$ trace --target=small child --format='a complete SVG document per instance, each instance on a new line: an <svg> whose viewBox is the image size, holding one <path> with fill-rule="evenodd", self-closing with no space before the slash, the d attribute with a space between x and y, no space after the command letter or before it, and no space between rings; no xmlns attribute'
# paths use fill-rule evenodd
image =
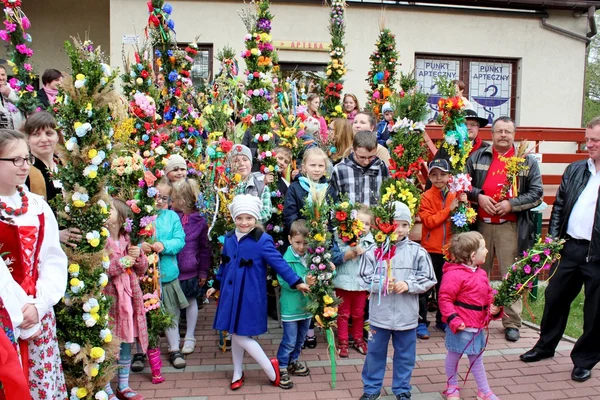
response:
<svg viewBox="0 0 600 400"><path fill-rule="evenodd" d="M105 289L105 293L114 298L114 303L109 311L110 318L114 323L113 333L122 340L118 362L118 385L115 397L109 382L105 389L110 399L123 398L133 398L143 400L142 396L136 393L129 385L132 343L138 341L142 351L146 353L148 346L148 332L139 277L145 273L148 267L148 263L146 257L137 246L132 245L124 227L126 221L132 214L130 207L123 201L116 198L112 200L110 216L106 222L106 226L109 234L105 248L109 251L110 263L108 270L109 282Z"/></svg>
<svg viewBox="0 0 600 400"><path fill-rule="evenodd" d="M302 293L292 289L279 275L278 277L281 288L280 302L281 306L281 316L283 327L283 335L277 355L281 377L279 386L284 389L290 389L294 386L289 375L306 376L310 374L310 370L303 364L298 361L310 323L312 315L306 311L307 299ZM293 271L310 285L314 283L315 278L307 275L309 270L306 265L305 256L307 248L306 238L309 234L305 220L300 219L292 223L288 238L290 245L284 255L284 260L289 264Z"/></svg>
<svg viewBox="0 0 600 400"><path fill-rule="evenodd" d="M252 154L250 149L244 145L236 144L230 152L229 157L232 173L237 173L241 175L241 180L236 190L236 194L249 194L259 199L262 203L261 214L258 222L262 224L266 223L272 215L272 211L271 192L269 188L269 184L275 178L270 175L264 175L260 172L252 173Z"/></svg>
<svg viewBox="0 0 600 400"><path fill-rule="evenodd" d="M284 225L288 230L292 223L297 220L302 218L301 213L310 190L310 183L314 184L318 186L329 186L328 181L325 175L328 159L326 153L318 147L314 147L305 151L302 162L302 175L295 181L290 184L286 195L284 211Z"/></svg>
<svg viewBox="0 0 600 400"><path fill-rule="evenodd" d="M298 173L298 171L294 169L294 165L290 173L289 180L287 176L287 172L292 162L293 154L290 148L283 146L279 146L274 149L276 156L277 163L279 168L278 185L278 190L283 194L284 198L286 194L291 181L293 180Z"/></svg>
<svg viewBox="0 0 600 400"><path fill-rule="evenodd" d="M450 193L448 187L450 166L448 161L444 159L437 159L430 162L429 167L429 177L433 186L422 194L419 215L423 224L421 245L430 254L437 281L433 295L436 300L442 280L444 260L443 249L452 237L452 231L450 215L459 205L459 201L466 202L467 198L466 193L462 193L458 199L455 193ZM427 312L427 303L428 293L420 296L419 303L419 324L417 328L417 337L421 339L429 339ZM443 332L447 325L442 321L441 313L438 308L436 315L436 328Z"/></svg>
<svg viewBox="0 0 600 400"><path fill-rule="evenodd" d="M357 217L363 224L363 234L359 242L355 247L351 247L342 242L336 234L336 239L338 246L334 248L335 252L333 256L334 260L338 259L338 251L342 257L343 263L337 266L337 274L333 280L336 295L343 300L338 309L338 345L339 357L348 358L349 336L349 318L352 317L353 336L354 340L353 348L365 356L367 352L367 345L363 338L363 331L365 308L367 300L367 292L361 286L359 282L361 265L365 269L367 264L371 264L369 269L374 269L376 261L374 254L375 241L370 231L373 215L372 211L364 205L357 213Z"/></svg>
<svg viewBox="0 0 600 400"><path fill-rule="evenodd" d="M170 361L173 367L177 369L185 368L186 362L180 351L179 317L181 310L189 306L187 299L181 288L179 280L179 269L176 255L185 247L185 233L178 215L174 211L170 210L172 186L167 177L163 177L156 186L158 193L156 205L159 213L155 222L156 231L155 235L156 241L151 244L147 242L142 243L142 249L146 254L154 252L159 254L159 267L161 275L162 294L164 307L173 317L174 326L165 330L165 334L169 345Z"/></svg>
<svg viewBox="0 0 600 400"><path fill-rule="evenodd" d="M273 240L270 235L265 234L257 225L262 204L259 199L251 195L237 195L228 207L236 226L235 230L227 233L221 257L221 264L212 288L207 291L208 298L215 294L217 289L221 289L213 329L230 332L232 344L233 374L230 390L237 390L244 385L243 363L244 351L248 352L263 369L274 386L280 386L280 368L276 358L269 359L260 346L251 336L257 336L267 331L266 289L265 280L268 265L280 275L291 288L308 293L309 287L289 266L275 248Z"/></svg>
<svg viewBox="0 0 600 400"><path fill-rule="evenodd" d="M391 262L391 278L387 295L381 295L380 285L384 284L378 272L369 264L361 272L364 287L371 291L369 314L372 337L369 343L367 355L362 373L364 393L360 400L379 400L385 374L388 345L391 336L394 348L393 363L392 392L398 400L411 398L410 380L416 361L416 328L418 324L418 295L427 291L435 285L436 281L431 261L426 251L418 244L408 239L412 221L410 210L404 203L394 202L395 210L394 219L397 226L395 232L398 236Z"/></svg>
<svg viewBox="0 0 600 400"><path fill-rule="evenodd" d="M478 389L477 400L498 400L489 387L483 362L483 353L485 349L486 341L484 330L490 319L501 319L503 308L493 305L493 293L489 283L487 272L478 266L484 263L488 252L483 236L477 231L456 234L450 241L450 254L453 260L444 265L444 279L440 289L438 303L444 319L447 323L445 344L448 351L445 362L445 368L448 379L448 387L444 393L447 399L460 400L457 378L458 365L463 354L467 354L470 364L470 369L476 381Z"/></svg>
<svg viewBox="0 0 600 400"><path fill-rule="evenodd" d="M382 146L387 148L390 137L391 128L394 126L394 122L393 109L389 102L386 102L382 108L382 112L384 119L377 124L377 142Z"/></svg>
<svg viewBox="0 0 600 400"><path fill-rule="evenodd" d="M320 186L327 186L328 194L330 193L328 181L325 175L327 166L328 158L324 151L318 147L314 147L307 150L304 154L302 164L302 175L295 181L291 183L286 196L284 207L284 226L286 230L290 229L292 223L297 220L302 218L301 212L309 195L311 183ZM314 348L317 346L317 340L314 331L314 322L311 322L306 339L305 347Z"/></svg>
<svg viewBox="0 0 600 400"><path fill-rule="evenodd" d="M174 154L169 156L167 164L164 171L167 177L171 183L173 183L186 178L187 174L187 164L185 159L181 156L177 154Z"/></svg>
<svg viewBox="0 0 600 400"><path fill-rule="evenodd" d="M320 124L318 119L312 117L308 117L303 121L304 129L299 132L298 135L300 142L301 149L298 155L298 161L302 161L305 153L309 149L316 147L318 147L319 143L317 139L319 134Z"/></svg>
<svg viewBox="0 0 600 400"><path fill-rule="evenodd" d="M185 309L187 327L183 346L181 351L183 355L191 354L194 350L196 342L195 337L195 330L198 318L198 307L197 298L207 279L210 262L211 253L208 238L208 226L205 218L201 216L196 206L197 201L200 190L196 181L192 180L181 180L173 183L172 209L179 215L185 234L185 245L177 257L178 265L180 274L179 279L181 288L189 304Z"/></svg>

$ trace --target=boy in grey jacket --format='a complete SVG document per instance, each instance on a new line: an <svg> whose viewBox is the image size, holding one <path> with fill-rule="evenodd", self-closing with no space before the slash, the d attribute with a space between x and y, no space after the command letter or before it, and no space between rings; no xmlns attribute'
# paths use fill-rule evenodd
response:
<svg viewBox="0 0 600 400"><path fill-rule="evenodd" d="M367 355L362 373L364 393L360 400L379 400L386 368L387 350L391 336L394 349L392 390L397 399L410 399L410 381L416 358L416 329L418 324L419 294L424 293L437 283L429 254L420 245L408 239L412 221L410 210L404 203L394 202L395 212L394 219L397 226L398 241L391 251L395 251L391 260L392 278L387 291L380 286L385 284L386 271L381 272L376 268L367 266L361 271L362 285L371 292L369 313L372 338L369 342Z"/></svg>

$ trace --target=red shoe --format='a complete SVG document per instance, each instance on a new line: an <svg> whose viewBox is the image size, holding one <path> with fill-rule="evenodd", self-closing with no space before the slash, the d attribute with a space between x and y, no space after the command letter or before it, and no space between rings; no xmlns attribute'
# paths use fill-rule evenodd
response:
<svg viewBox="0 0 600 400"><path fill-rule="evenodd" d="M338 351L339 357L344 358L348 358L349 354L348 353L348 341L346 340L340 340L338 346Z"/></svg>
<svg viewBox="0 0 600 400"><path fill-rule="evenodd" d="M244 375L243 372L241 378L235 381L230 384L230 389L234 391L237 390L243 386L244 382Z"/></svg>
<svg viewBox="0 0 600 400"><path fill-rule="evenodd" d="M280 372L278 360L275 358L271 358L270 361L275 371L276 377L274 381L270 381L272 385L278 387L280 383Z"/></svg>

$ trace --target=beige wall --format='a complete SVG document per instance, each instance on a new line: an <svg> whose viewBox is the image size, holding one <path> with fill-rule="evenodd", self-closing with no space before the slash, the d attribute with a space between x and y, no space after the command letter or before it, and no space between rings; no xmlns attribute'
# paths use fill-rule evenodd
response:
<svg viewBox="0 0 600 400"><path fill-rule="evenodd" d="M408 71L414 67L415 53L434 53L489 57L519 58L519 80L517 92L517 122L521 125L576 127L580 125L585 61L585 47L584 43L542 28L539 17L508 16L504 14L475 14L462 11L438 11L430 9L395 9L389 6L386 13L386 25L395 32L401 57L401 70ZM215 51L227 44L240 52L243 47L243 37L246 31L236 12L242 7L242 1L172 1L178 41L187 43L200 34L200 42L213 43ZM369 56L373 49L379 30L379 19L381 12L379 8L350 5L347 15L347 62L349 70L345 89L358 95L363 104L365 100L366 78L369 67ZM274 3L271 8L275 18L272 31L274 39L328 41L328 8L316 5L303 5ZM121 66L121 41L124 34L142 33L147 17L145 2L138 0L110 0L110 27L111 59L114 66ZM585 35L586 19L568 13L552 12L548 22ZM283 61L328 61L327 53L282 50L279 57Z"/></svg>
<svg viewBox="0 0 600 400"><path fill-rule="evenodd" d="M46 68L54 68L66 71L70 65L64 49L64 42L72 36L80 35L83 39L87 30L90 34L90 38L97 45L101 45L106 53L110 55L109 20L109 0L28 0L23 2L23 10L30 20L33 27L28 31L33 38L32 45L34 51L33 62L35 70L40 76ZM0 57L5 58L5 50L3 45L0 51Z"/></svg>

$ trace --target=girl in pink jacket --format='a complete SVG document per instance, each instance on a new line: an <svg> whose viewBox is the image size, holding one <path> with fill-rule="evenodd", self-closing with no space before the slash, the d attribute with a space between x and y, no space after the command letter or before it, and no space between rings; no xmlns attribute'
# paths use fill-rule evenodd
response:
<svg viewBox="0 0 600 400"><path fill-rule="evenodd" d="M448 387L444 393L447 399L456 400L460 398L457 376L458 365L463 354L467 354L470 364L470 369L474 376L478 387L477 400L498 400L489 387L483 363L483 353L485 349L486 341L484 330L491 319L501 318L502 309L492 304L493 295L486 272L479 267L485 260L488 251L483 236L477 232L467 232L453 236L450 242L450 254L453 262L446 262L443 268L444 278L441 285L438 302L443 319L447 324L445 345L448 351L445 362L445 368L448 379Z"/></svg>

